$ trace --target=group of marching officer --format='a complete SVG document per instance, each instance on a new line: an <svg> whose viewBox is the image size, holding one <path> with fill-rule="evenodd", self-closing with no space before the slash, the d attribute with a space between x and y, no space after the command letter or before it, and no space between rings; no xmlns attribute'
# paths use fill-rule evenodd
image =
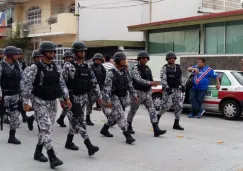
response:
<svg viewBox="0 0 243 171"><path fill-rule="evenodd" d="M39 50L34 51L32 55L33 59L33 63L27 67L22 61L22 53L18 48L11 46L5 48L4 53L4 57L0 63L0 80L1 82L0 101L10 118L10 130L8 143L17 144L22 144L15 136L17 128L19 124L19 115L22 114L23 120L28 122L29 129L33 130L33 122L36 121L39 130L38 139L34 155L34 159L41 162L50 162L50 167L54 168L64 163L56 156L52 142L52 134L57 112L57 99L60 99L60 103L63 110L60 118L58 118L57 123L64 127L64 117L67 116L69 123L69 129L66 141L65 148L71 150L79 150L79 147L73 143L74 134L79 134L83 139L88 151L89 156L94 155L100 148L92 144L87 132L87 125L94 125L90 119L93 103L98 102L107 120L100 132L104 137L114 137L109 131L110 127L118 124L126 139L126 143L131 144L135 141L131 134L135 134L132 125L133 119L138 109L140 104L144 104L148 111L153 128L155 138L166 133L166 130L159 129L159 120L161 116L173 103L175 110L175 120L173 129L184 130L179 124L180 115L182 108L182 94L184 91L184 86L181 80L182 73L179 65L175 64L176 55L171 51L165 56L168 63L161 69L161 83L163 88L164 94L162 99L161 110L157 116L153 103L151 88L159 83L153 80L151 69L146 65L150 58L146 51L140 51L137 57L138 64L130 70L127 69L126 56L121 50L114 54L114 66L107 71L102 64L104 59L102 54L95 54L93 58L94 63L90 65L85 62L85 57L87 48L84 42L77 41L72 44L71 51L64 52L64 63L61 67L53 62L56 52L55 44L49 41L44 41L40 43ZM126 118L124 111L127 106L131 106ZM25 112L34 111L34 115L27 117ZM42 152L43 147L47 150L48 159Z"/></svg>

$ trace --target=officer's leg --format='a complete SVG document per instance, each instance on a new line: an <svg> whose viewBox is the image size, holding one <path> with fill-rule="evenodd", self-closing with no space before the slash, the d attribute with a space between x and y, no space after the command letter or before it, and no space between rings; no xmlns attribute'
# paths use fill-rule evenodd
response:
<svg viewBox="0 0 243 171"><path fill-rule="evenodd" d="M18 110L18 106L19 100L20 100L18 95L15 95L11 96L5 96L4 99L4 105L8 112L10 116L10 125L9 123L10 129L8 143L15 144L21 144L21 142L17 139L15 138L16 130L19 124L19 118L20 112Z"/></svg>
<svg viewBox="0 0 243 171"><path fill-rule="evenodd" d="M174 107L175 119L173 127L173 129L182 130L184 130L184 128L180 126L179 122L181 113L182 113L183 105L183 95L181 91L182 90L176 89L175 89L172 95L172 99Z"/></svg>
<svg viewBox="0 0 243 171"><path fill-rule="evenodd" d="M117 120L118 125L123 132L123 133L126 138L126 143L130 144L134 142L135 140L128 131L127 128L127 123L121 103L119 99L117 98L119 97L115 97L113 101L112 102L112 113L111 113L113 116L115 120L116 122Z"/></svg>
<svg viewBox="0 0 243 171"><path fill-rule="evenodd" d="M136 104L134 99L131 100L130 107L130 111L129 111L127 116L128 130L130 134L135 134L134 129L133 131L132 125L133 119L139 107L141 102L143 102L144 98L143 99L143 94L139 92L141 91L137 91L138 95L138 104ZM133 98L132 96L131 98Z"/></svg>
<svg viewBox="0 0 243 171"><path fill-rule="evenodd" d="M34 115L30 115L32 116L27 117L27 121L29 130L33 130L33 123L35 119Z"/></svg>
<svg viewBox="0 0 243 171"><path fill-rule="evenodd" d="M86 112L86 124L92 126L95 124L90 120L90 115L92 112L92 107L97 100L97 96L92 95L90 98L90 102L91 100L90 104L88 101Z"/></svg>
<svg viewBox="0 0 243 171"><path fill-rule="evenodd" d="M40 129L39 133L39 137L38 144L36 148L37 151L36 152L40 154L43 147L44 145L47 150L47 152L49 159L51 168L53 168L55 167L63 164L63 162L56 157L52 144L51 133L52 135L53 125L55 120L56 110L56 106L54 102L50 103L42 100L38 98L34 97L33 100L33 105L37 118L36 118L38 125ZM40 158L35 158L34 156L35 159L40 161ZM42 147L39 149L38 150L39 147L38 146Z"/></svg>
<svg viewBox="0 0 243 171"><path fill-rule="evenodd" d="M159 111L157 118L158 116L158 123L160 119L163 114L169 110L172 104L172 102L171 95L168 95L166 91L164 91L162 97L161 103L161 107L160 112Z"/></svg>
<svg viewBox="0 0 243 171"><path fill-rule="evenodd" d="M155 110L152 98L152 92L150 91L147 93L145 93L145 97L144 104L147 109L150 116L150 120L152 124L154 132L154 136L157 137L166 133L166 130L160 130L159 126L158 125L158 119L156 114L156 110Z"/></svg>
<svg viewBox="0 0 243 171"><path fill-rule="evenodd" d="M17 107L19 107L19 111L20 111L22 117L22 121L25 122L27 121L27 117L26 113L23 108L23 104L22 97L19 102L19 106Z"/></svg>
<svg viewBox="0 0 243 171"><path fill-rule="evenodd" d="M61 126L59 127L66 127L64 120L64 119L66 115L66 111L65 107L62 111L61 115L60 116L56 122Z"/></svg>

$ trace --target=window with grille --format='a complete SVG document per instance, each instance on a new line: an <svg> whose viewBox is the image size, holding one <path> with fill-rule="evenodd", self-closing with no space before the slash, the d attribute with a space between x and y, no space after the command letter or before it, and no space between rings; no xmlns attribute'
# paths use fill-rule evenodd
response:
<svg viewBox="0 0 243 171"><path fill-rule="evenodd" d="M41 24L41 9L38 7L34 7L30 8L27 12L27 20L29 25L34 25Z"/></svg>

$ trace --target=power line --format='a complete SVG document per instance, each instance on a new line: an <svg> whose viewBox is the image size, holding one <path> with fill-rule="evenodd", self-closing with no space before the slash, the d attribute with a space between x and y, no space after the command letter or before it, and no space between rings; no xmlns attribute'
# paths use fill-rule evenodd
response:
<svg viewBox="0 0 243 171"><path fill-rule="evenodd" d="M88 6L84 7L86 6L81 6L81 8L88 9L112 9L123 8L127 8L137 6L151 4L148 2L144 3L143 3L131 5L122 6L110 7L103 7L93 8L89 6ZM164 0L159 0L151 2L152 3L157 3L162 1Z"/></svg>

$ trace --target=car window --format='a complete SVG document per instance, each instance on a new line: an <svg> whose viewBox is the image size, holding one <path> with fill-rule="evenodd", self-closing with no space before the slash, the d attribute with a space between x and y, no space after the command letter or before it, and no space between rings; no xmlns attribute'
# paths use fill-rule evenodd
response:
<svg viewBox="0 0 243 171"><path fill-rule="evenodd" d="M224 73L222 78L221 81L221 86L231 86L231 83L229 79L225 73Z"/></svg>
<svg viewBox="0 0 243 171"><path fill-rule="evenodd" d="M211 77L210 78L210 84L208 85L216 85L216 79L215 79ZM223 72L215 72L217 73L219 78L220 78L220 83L224 74Z"/></svg>
<svg viewBox="0 0 243 171"><path fill-rule="evenodd" d="M129 67L131 69L138 63L135 61L128 61Z"/></svg>
<svg viewBox="0 0 243 171"><path fill-rule="evenodd" d="M182 76L182 82L185 84L188 79L192 77L193 73L192 75L192 72L189 72L187 71L183 73Z"/></svg>
<svg viewBox="0 0 243 171"><path fill-rule="evenodd" d="M242 86L243 84L243 72L231 72L231 73Z"/></svg>

